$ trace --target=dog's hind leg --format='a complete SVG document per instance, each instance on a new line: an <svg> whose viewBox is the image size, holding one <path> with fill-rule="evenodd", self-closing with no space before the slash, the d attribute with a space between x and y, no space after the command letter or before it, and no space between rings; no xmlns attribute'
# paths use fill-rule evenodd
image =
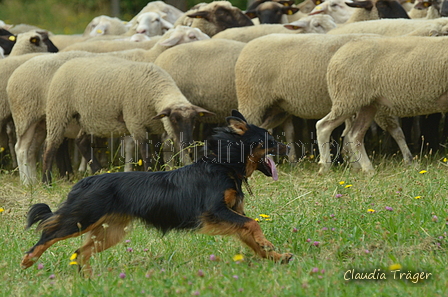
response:
<svg viewBox="0 0 448 297"><path fill-rule="evenodd" d="M79 261L78 263L84 274L87 277L91 276L92 270L89 261L93 253L99 253L113 246L122 241L126 234L126 227L131 223L131 218L126 216L118 215L112 214L114 215L107 215L100 219L98 223L95 224L96 227L90 230L87 234L87 236L82 247L75 252L75 257L70 258L74 260L79 256Z"/></svg>
<svg viewBox="0 0 448 297"><path fill-rule="evenodd" d="M272 243L266 239L258 223L252 219L238 214L238 213L229 210L224 213L219 214L219 216L215 215L208 215L204 217L203 224L199 232L212 235L237 235L238 238L247 245L258 255L263 258L267 258L276 261L274 262L288 263L291 259L293 255L289 253L280 254L275 251ZM225 216L225 220L221 219Z"/></svg>

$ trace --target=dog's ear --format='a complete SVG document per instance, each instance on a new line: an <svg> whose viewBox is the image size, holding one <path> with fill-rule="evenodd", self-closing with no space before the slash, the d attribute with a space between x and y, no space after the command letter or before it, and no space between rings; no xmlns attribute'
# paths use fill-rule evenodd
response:
<svg viewBox="0 0 448 297"><path fill-rule="evenodd" d="M231 128L233 132L239 135L244 135L247 130L248 130L248 126L246 122L237 117L231 116L229 117L227 117L226 120L229 126L229 128Z"/></svg>
<svg viewBox="0 0 448 297"><path fill-rule="evenodd" d="M238 118L245 122L247 125L247 122L243 115L237 110L232 110L232 112L231 116L234 117Z"/></svg>

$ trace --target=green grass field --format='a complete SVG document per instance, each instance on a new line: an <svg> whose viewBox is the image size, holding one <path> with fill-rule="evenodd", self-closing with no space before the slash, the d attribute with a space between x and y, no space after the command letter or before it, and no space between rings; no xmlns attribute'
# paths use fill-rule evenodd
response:
<svg viewBox="0 0 448 297"><path fill-rule="evenodd" d="M411 167L405 167L398 162L385 159L377 160L377 173L370 177L339 167L325 176L318 176L316 163L304 162L295 167L280 165L280 177L277 183L259 173L250 179L253 196L246 195L246 214L258 219L267 238L275 244L278 250L295 254L294 260L288 265L277 264L258 258L237 240L231 237L210 236L192 233L171 232L165 236L136 222L124 242L92 258L93 278L85 279L78 273L76 265L69 265L71 254L82 244L82 238L74 238L57 243L47 250L35 265L24 271L19 266L23 254L39 239L34 230L24 230L26 212L31 203L46 202L54 209L65 197L73 182L59 181L51 188L40 186L26 188L20 185L17 173L3 172L0 176L0 206L4 210L0 214L0 249L2 253L0 261L1 296L363 296L446 296L448 289L448 274L446 269L447 221L448 165L443 159L415 161ZM353 280L362 276L377 279Z"/></svg>

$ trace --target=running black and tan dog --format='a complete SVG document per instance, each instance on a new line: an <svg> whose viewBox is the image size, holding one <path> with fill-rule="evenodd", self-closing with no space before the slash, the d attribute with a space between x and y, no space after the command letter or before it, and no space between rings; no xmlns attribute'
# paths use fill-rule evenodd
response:
<svg viewBox="0 0 448 297"><path fill-rule="evenodd" d="M176 170L164 172L133 172L109 173L85 178L74 185L66 200L57 211L52 212L48 205L41 203L33 205L28 213L27 228L40 221L38 229L42 231L41 239L25 254L21 264L24 269L34 264L44 251L58 241L88 233L84 245L74 253L85 273L91 273L89 259L94 252L100 252L119 243L125 235L125 228L135 219L139 219L165 233L173 229L195 230L202 233L213 235L235 235L262 257L271 259L277 262L288 263L293 255L288 253L280 254L275 251L272 243L266 239L258 223L244 214L242 185L256 169L277 180L277 172L274 162L266 156L269 154L282 155L288 154L288 146L278 142L264 129L248 124L242 115L237 111L233 111L231 116L226 119L229 126L216 129L214 134L207 144L211 153L194 163Z"/></svg>

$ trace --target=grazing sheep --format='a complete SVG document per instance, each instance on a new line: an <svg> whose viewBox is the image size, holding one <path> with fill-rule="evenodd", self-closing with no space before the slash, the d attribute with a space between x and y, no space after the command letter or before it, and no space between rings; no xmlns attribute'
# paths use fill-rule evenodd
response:
<svg viewBox="0 0 448 297"><path fill-rule="evenodd" d="M101 55L80 51L64 52L55 55L48 55L36 57L24 63L14 71L9 80L7 88L9 103L16 126L17 141L16 148L20 176L23 183L28 184L36 182L36 151L43 141L46 133L45 127L46 102L48 95L48 89L54 74L65 62L75 58L96 56ZM179 26L174 29L169 30L153 48L147 51L143 50L132 50L107 54L136 61L151 62L163 51L175 45L210 38L195 28ZM73 127L64 136L75 139L79 130ZM91 167L94 173L101 168L94 158ZM90 151L84 151L84 147L79 147L86 159L90 161ZM130 171L133 167L127 162L124 171ZM28 69L34 69L31 73ZM126 155L126 160L130 159Z"/></svg>
<svg viewBox="0 0 448 297"><path fill-rule="evenodd" d="M204 5L199 5L191 11L185 13L186 18L180 18L175 24L175 26L179 24L186 25L197 28L211 37L216 34L228 28L248 26L253 26L252 22L239 8L232 6L230 2L226 1L215 1ZM188 20L187 18L192 18L192 20Z"/></svg>
<svg viewBox="0 0 448 297"><path fill-rule="evenodd" d="M87 25L85 30L83 34L85 36L90 36L111 35L121 35L126 33L129 29L129 25L119 19L115 17L111 17L104 15L96 17Z"/></svg>
<svg viewBox="0 0 448 297"><path fill-rule="evenodd" d="M11 113L8 102L6 90L7 83L9 78L16 68L26 61L37 55L47 52L54 52L58 50L49 40L46 32L38 31L30 31L30 32L19 34L15 45L8 58L0 60L0 85L0 132L4 129L5 125L11 125ZM13 132L8 135L10 143L10 149L14 167L17 166L13 145L15 137L13 134L14 129L11 128L7 130Z"/></svg>
<svg viewBox="0 0 448 297"><path fill-rule="evenodd" d="M56 150L62 141L65 130L71 118L76 117L84 133L90 134L101 137L120 136L131 133L137 143L145 143L148 138L148 134L161 134L165 131L171 136L180 147L181 141L192 142L192 131L196 116L205 116L211 114L207 110L191 104L180 91L170 76L162 69L151 63L133 62L114 57L100 56L72 59L61 66L55 74L49 87L46 112L47 131L46 146L43 163L43 182L51 182L50 170L53 157ZM149 159L145 150L146 146L141 144L141 152L147 169Z"/></svg>
<svg viewBox="0 0 448 297"><path fill-rule="evenodd" d="M336 36L316 34L292 35L274 34L269 36L261 37L250 42L245 46L239 57L235 66L235 79L238 102L238 109L250 122L267 129L274 128L284 120L288 114L307 119L319 119L325 116L331 109L331 101L327 90L326 81L327 66L333 54L342 46L352 40L371 38L361 34L341 35ZM380 125L390 132L399 143L401 136L395 132L396 128L391 124L387 126L381 121ZM293 129L288 126L287 140L291 145L294 141ZM295 154L290 153L290 161L295 162ZM280 121L274 121L278 114L282 115ZM407 157L408 150L404 149L404 153ZM325 53L320 55L315 53Z"/></svg>
<svg viewBox="0 0 448 297"><path fill-rule="evenodd" d="M415 116L448 111L447 91L448 85L446 80L448 55L445 50L448 44L446 38L434 38L410 36L403 37L383 37L370 40L366 39L349 42L338 50L329 63L327 77L328 88L332 103L331 112L317 123L317 132L318 142L321 148L320 173L324 173L329 170L331 163L327 144L332 130L346 120L357 114L349 128L346 128L346 136L352 144L352 150L359 153L359 164L364 172L372 172L374 169L365 151L363 142L364 134L376 113L388 114L400 117ZM420 77L418 84L408 77Z"/></svg>
<svg viewBox="0 0 448 297"><path fill-rule="evenodd" d="M316 15L306 17L300 20L286 25L274 24L267 24L227 29L213 36L213 39L229 39L244 42L248 42L254 39L265 35L277 33L287 34L308 33L325 33L336 27L336 25L331 17L327 15Z"/></svg>
<svg viewBox="0 0 448 297"><path fill-rule="evenodd" d="M140 14L137 18L135 22L130 29L133 34L137 33L146 35L150 37L158 35L162 35L169 29L173 28L173 24L165 20L156 12L145 12L147 13Z"/></svg>
<svg viewBox="0 0 448 297"><path fill-rule="evenodd" d="M378 34L388 36L399 36L408 34L418 36L433 36L446 35L448 32L448 19L444 18L437 19L433 19L429 20L425 19L390 19L374 20L362 22L348 24L332 30L326 34L340 34L363 33Z"/></svg>
<svg viewBox="0 0 448 297"><path fill-rule="evenodd" d="M335 23L341 24L347 22L350 18L353 13L356 9L348 6L345 2L347 0L327 0L321 4L317 5L310 13L310 15L320 14L325 14L329 15L334 19Z"/></svg>
<svg viewBox="0 0 448 297"><path fill-rule="evenodd" d="M246 43L223 39L211 39L202 41L180 45L172 48L164 52L155 60L155 64L167 71L174 80L179 88L189 101L210 111L216 114L214 116L200 119L201 122L214 123L222 123L225 116L231 110L237 108L237 100L235 86L235 81L234 66L239 55Z"/></svg>
<svg viewBox="0 0 448 297"><path fill-rule="evenodd" d="M152 1L147 4L129 23L134 24L136 20L140 15L145 13L148 12L155 12L162 16L162 18L172 24L174 24L183 14L183 12L175 7L166 3L162 1Z"/></svg>
<svg viewBox="0 0 448 297"><path fill-rule="evenodd" d="M269 1L263 1L257 0L247 9L246 14L250 19L258 18L260 24L280 24L289 23L287 15L292 15L298 12L299 8L290 6L295 2L293 1L283 1L279 2Z"/></svg>

